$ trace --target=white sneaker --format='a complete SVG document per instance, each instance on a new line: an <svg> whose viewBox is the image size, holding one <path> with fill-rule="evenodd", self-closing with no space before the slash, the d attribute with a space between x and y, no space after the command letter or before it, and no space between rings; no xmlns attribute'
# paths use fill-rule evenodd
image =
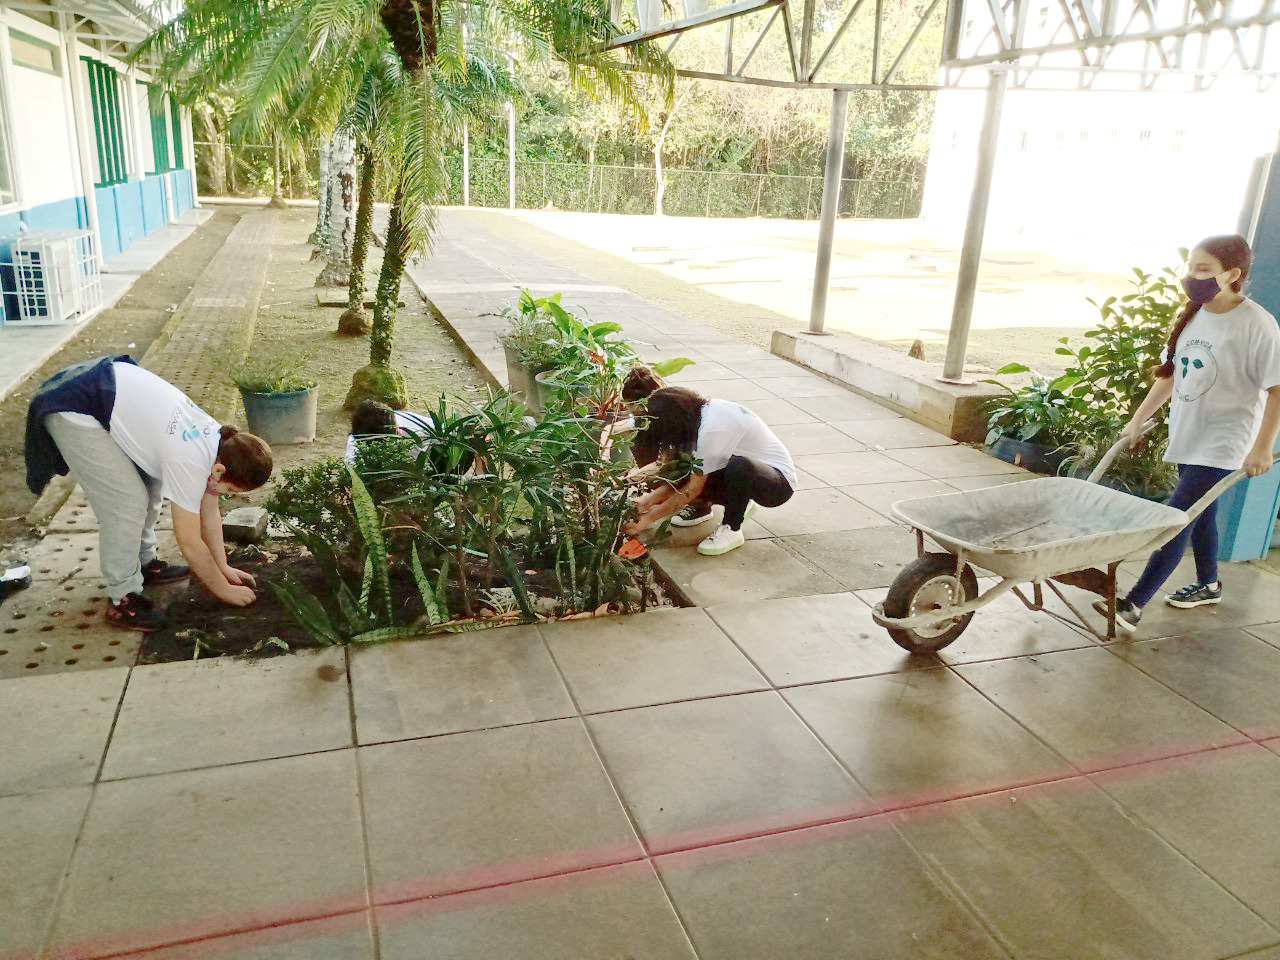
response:
<svg viewBox="0 0 1280 960"><path fill-rule="evenodd" d="M712 509L710 505L693 503L687 506L672 517L671 524L678 527L689 527L699 525L710 519L712 515Z"/></svg>
<svg viewBox="0 0 1280 960"><path fill-rule="evenodd" d="M744 545L746 539L740 530L734 530L725 524L721 524L712 535L706 538L698 545L697 552L702 555L715 556L727 553Z"/></svg>
<svg viewBox="0 0 1280 960"><path fill-rule="evenodd" d="M743 522L744 524L752 518L757 511L758 505L753 501L748 501L747 507L745 509Z"/></svg>

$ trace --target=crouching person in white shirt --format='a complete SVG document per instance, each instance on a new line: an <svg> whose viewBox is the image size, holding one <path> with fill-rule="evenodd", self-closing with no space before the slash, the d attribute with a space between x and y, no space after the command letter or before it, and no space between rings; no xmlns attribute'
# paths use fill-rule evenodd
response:
<svg viewBox="0 0 1280 960"><path fill-rule="evenodd" d="M636 501L638 517L623 529L629 534L637 535L666 519L675 517L695 502L724 505L721 525L698 545L698 553L718 556L744 545L742 527L758 505L768 508L780 506L792 497L797 481L791 457L779 438L753 413L735 402L707 398L687 388L671 387L655 390L647 400L645 437L659 455L655 463L632 472L636 479L657 477L675 455L691 455L700 464L699 470L678 486L663 483ZM710 518L710 510L700 515L702 520Z"/></svg>
<svg viewBox="0 0 1280 960"><path fill-rule="evenodd" d="M144 586L173 581L192 574L217 598L232 606L247 606L256 600L254 576L229 565L223 540L218 496L253 490L267 481L273 467L270 447L260 438L217 423L174 386L125 357L105 358L76 365L55 375L39 389L28 412L26 449L29 487L38 494L53 474L70 472L85 491L98 523L100 563L110 601L105 617L112 626L149 632L165 626L164 617L143 594ZM157 556L155 527L165 498L171 502L174 534L187 566L167 564Z"/></svg>

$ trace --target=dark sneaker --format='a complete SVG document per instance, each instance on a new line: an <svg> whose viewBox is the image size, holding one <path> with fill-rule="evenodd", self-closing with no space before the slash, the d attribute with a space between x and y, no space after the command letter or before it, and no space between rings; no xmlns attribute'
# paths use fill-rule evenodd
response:
<svg viewBox="0 0 1280 960"><path fill-rule="evenodd" d="M1220 581L1212 585L1203 583L1194 583L1186 586L1165 597L1166 603L1171 606L1179 608L1193 608L1203 605L1216 604L1220 602L1222 597L1222 585Z"/></svg>
<svg viewBox="0 0 1280 960"><path fill-rule="evenodd" d="M110 603L105 614L108 624L115 627L146 632L153 632L161 629L167 625L167 621L163 614L156 609L150 600L137 593L126 595L119 603Z"/></svg>
<svg viewBox="0 0 1280 960"><path fill-rule="evenodd" d="M699 525L712 517L712 509L710 505L694 503L684 508L672 517L671 524L678 527L689 527Z"/></svg>
<svg viewBox="0 0 1280 960"><path fill-rule="evenodd" d="M188 566L168 564L157 557L142 567L144 586L151 586L174 582L188 577L190 573Z"/></svg>
<svg viewBox="0 0 1280 960"><path fill-rule="evenodd" d="M1142 615L1142 610L1134 605L1125 598L1117 598L1116 605L1116 627L1128 633L1134 633ZM1106 600L1099 600L1094 602L1093 609L1104 617L1108 617L1108 605Z"/></svg>

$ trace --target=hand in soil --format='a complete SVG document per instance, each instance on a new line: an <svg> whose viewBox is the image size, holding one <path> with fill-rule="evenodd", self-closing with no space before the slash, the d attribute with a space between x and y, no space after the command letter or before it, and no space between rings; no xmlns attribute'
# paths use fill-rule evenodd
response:
<svg viewBox="0 0 1280 960"><path fill-rule="evenodd" d="M218 594L220 600L229 605L240 607L248 606L256 600L256 595L253 590L246 586L230 585L226 590Z"/></svg>
<svg viewBox="0 0 1280 960"><path fill-rule="evenodd" d="M228 582L234 585L242 585L248 587L256 587L256 578L249 572L239 569L231 567L227 567L222 571Z"/></svg>

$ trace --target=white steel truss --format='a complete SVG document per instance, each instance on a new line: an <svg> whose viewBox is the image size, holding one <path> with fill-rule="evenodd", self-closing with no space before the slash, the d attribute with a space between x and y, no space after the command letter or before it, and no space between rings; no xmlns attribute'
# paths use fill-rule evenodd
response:
<svg viewBox="0 0 1280 960"><path fill-rule="evenodd" d="M1143 90L1204 89L1221 77L1247 77L1266 90L1280 74L1280 43L1274 35L1280 18L1280 0L931 0L917 13L909 31L904 31L900 8L891 24L885 0L845 0L820 6L813 0L615 0L616 20L634 28L613 42L615 46L668 38L666 48L680 64L674 49L687 32L712 28L723 30L723 51L716 68L684 65L677 70L681 76L770 86L845 89L918 90L986 83L965 75L997 67L1009 70L1009 85ZM868 43L871 53L864 76L836 75L832 55L843 43ZM902 75L909 54L926 44L942 67L937 79ZM769 43L786 50L783 70L762 68L757 53ZM750 31L735 29L735 24L748 24Z"/></svg>

